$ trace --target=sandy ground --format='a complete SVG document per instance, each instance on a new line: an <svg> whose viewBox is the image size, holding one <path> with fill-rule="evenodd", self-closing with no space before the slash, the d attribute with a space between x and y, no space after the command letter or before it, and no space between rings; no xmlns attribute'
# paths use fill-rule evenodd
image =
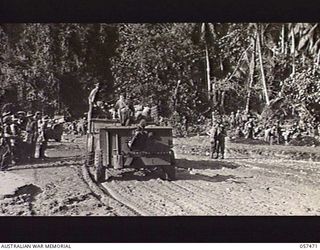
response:
<svg viewBox="0 0 320 250"><path fill-rule="evenodd" d="M108 173L114 177L100 185L93 186L87 183L83 171L84 138L71 137L61 143L51 142L47 151L49 158L43 161L36 161L28 164L16 166L4 172L0 172L0 215L33 215L38 216L47 215L62 216L78 215L82 216L97 215L108 216L131 215L172 216L187 215L320 215L320 193L319 189L320 163L309 159L318 159L320 148L275 146L263 145L251 145L227 143L226 160L208 160L208 141L204 138L183 138L174 140L177 163L177 181L170 182L160 179L161 174L160 170L148 171L144 170L134 171L127 169L120 173L113 170ZM112 196L111 201L103 199Z"/></svg>

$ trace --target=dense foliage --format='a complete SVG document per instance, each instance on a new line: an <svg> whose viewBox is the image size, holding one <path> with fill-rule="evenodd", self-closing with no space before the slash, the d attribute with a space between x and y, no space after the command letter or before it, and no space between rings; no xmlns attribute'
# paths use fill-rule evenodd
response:
<svg viewBox="0 0 320 250"><path fill-rule="evenodd" d="M50 114L59 113L69 113L76 116L84 112L87 107L87 96L93 85L98 80L102 85L105 93L109 93L112 88L113 79L110 69L110 57L114 55L114 51L117 46L117 29L113 26L102 24L4 24L0 26L1 52L1 97L2 103L10 102L15 103L16 109L44 110Z"/></svg>
<svg viewBox="0 0 320 250"><path fill-rule="evenodd" d="M169 118L175 111L191 120L203 115L210 117L212 110L218 110L223 113L244 109L259 113L280 100L283 104L283 115L289 117L293 114L311 116L320 119L320 72L319 68L320 58L320 26L316 23L286 23L214 24L210 23L188 24L163 23L159 24L4 24L0 25L0 51L1 73L0 78L1 90L0 95L2 104L10 102L14 103L17 109L43 110L50 114L67 112L76 117L86 111L88 94L94 83L99 81L103 87L99 98L112 103L118 93L123 92L141 102L160 101L164 107L164 112Z"/></svg>

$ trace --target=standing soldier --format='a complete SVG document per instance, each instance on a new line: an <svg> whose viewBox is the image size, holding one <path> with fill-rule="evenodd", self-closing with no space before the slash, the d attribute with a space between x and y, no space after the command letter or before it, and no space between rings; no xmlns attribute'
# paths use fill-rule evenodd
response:
<svg viewBox="0 0 320 250"><path fill-rule="evenodd" d="M27 136L26 137L26 154L29 159L35 156L35 146L37 134L37 129L38 131L37 124L37 118L38 120L37 114L39 117L40 113L38 111L34 117L33 116L31 112L28 112L26 116L28 120L27 119L26 132Z"/></svg>
<svg viewBox="0 0 320 250"><path fill-rule="evenodd" d="M21 157L21 147L21 136L20 129L18 125L19 119L18 119L14 117L12 119L12 123L10 124L11 136L10 140L12 155L12 164L14 165L18 162L20 161Z"/></svg>
<svg viewBox="0 0 320 250"><path fill-rule="evenodd" d="M226 135L227 137L226 129L222 121L220 121L219 124L217 134L218 143L217 148L217 154L216 159L218 159L219 155L220 152L221 154L221 159L224 159L224 153L226 141Z"/></svg>
<svg viewBox="0 0 320 250"><path fill-rule="evenodd" d="M215 159L218 159L219 155L220 152L221 154L221 159L224 159L225 147L225 142L226 132L225 127L222 121L220 120L219 119L216 131L216 154L217 152Z"/></svg>
<svg viewBox="0 0 320 250"><path fill-rule="evenodd" d="M34 158L39 158L38 154L39 152L40 147L39 147L38 143L39 131L39 126L41 123L42 116L40 111L36 112L34 117L35 123L35 129L34 138L35 136L34 141L35 139L34 144L34 150L33 148L34 152Z"/></svg>
<svg viewBox="0 0 320 250"><path fill-rule="evenodd" d="M237 110L237 112L235 116L235 121L237 126L241 126L242 124L242 117L240 111L241 110Z"/></svg>
<svg viewBox="0 0 320 250"><path fill-rule="evenodd" d="M221 156L221 159L224 159L225 147L225 139L226 135L225 126L224 126L222 121L221 120L217 120L217 123L212 125L212 127L209 132L208 134L210 139L211 149L210 156L213 160L213 158L218 159L219 155L220 152ZM216 153L216 155L214 158L214 154Z"/></svg>
<svg viewBox="0 0 320 250"><path fill-rule="evenodd" d="M83 117L81 117L77 123L77 133L83 136L85 133L84 124L85 122Z"/></svg>
<svg viewBox="0 0 320 250"><path fill-rule="evenodd" d="M40 120L38 122L38 135L36 143L36 147L35 158L39 158L41 159L45 158L45 152L47 144L46 132L48 120L48 118L49 117L45 116Z"/></svg>
<svg viewBox="0 0 320 250"><path fill-rule="evenodd" d="M275 127L276 136L277 144L279 145L281 143L282 139L283 135L282 137L282 130L280 122L280 120L277 120Z"/></svg>
<svg viewBox="0 0 320 250"><path fill-rule="evenodd" d="M11 142L12 134L11 127L10 127L12 123L12 117L8 115L7 115L3 117L3 135L5 151L3 154L1 162L1 168L3 169L7 167L12 164L12 151Z"/></svg>
<svg viewBox="0 0 320 250"><path fill-rule="evenodd" d="M249 139L253 139L254 127L253 117L252 118L251 116L247 122L246 121L245 128L247 132L246 138Z"/></svg>
<svg viewBox="0 0 320 250"><path fill-rule="evenodd" d="M182 123L184 130L184 132L185 136L188 136L188 127L189 125L188 118L185 114L182 118Z"/></svg>
<svg viewBox="0 0 320 250"><path fill-rule="evenodd" d="M207 134L209 135L210 147L210 158L213 159L214 157L214 153L216 152L217 140L216 141L217 137L217 124L216 124L213 122L212 126L208 133Z"/></svg>
<svg viewBox="0 0 320 250"><path fill-rule="evenodd" d="M234 112L231 112L230 119L229 120L231 129L234 129L236 126L236 118Z"/></svg>
<svg viewBox="0 0 320 250"><path fill-rule="evenodd" d="M97 83L95 84L95 88L91 91L89 96L88 99L89 104L88 119L87 118L88 122L88 132L90 132L91 128L91 122L93 107L95 99L100 87L100 85L101 84Z"/></svg>
<svg viewBox="0 0 320 250"><path fill-rule="evenodd" d="M132 97L130 97L130 99L129 97L127 101L128 103L128 108L127 115L126 126L130 126L133 121L134 123L135 113L135 109Z"/></svg>
<svg viewBox="0 0 320 250"><path fill-rule="evenodd" d="M126 103L123 95L122 94L119 96L119 100L116 102L115 106L115 110L117 110L119 119L122 126L126 125L125 124L126 112L128 112L128 107Z"/></svg>

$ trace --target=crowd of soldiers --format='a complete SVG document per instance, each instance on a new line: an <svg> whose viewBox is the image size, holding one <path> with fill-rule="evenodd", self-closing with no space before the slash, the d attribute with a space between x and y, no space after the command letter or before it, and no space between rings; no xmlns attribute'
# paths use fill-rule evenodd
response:
<svg viewBox="0 0 320 250"><path fill-rule="evenodd" d="M0 131L0 146L1 150L0 155L0 169L3 170L10 166L11 166L33 159L45 159L45 152L47 144L46 130L48 126L49 118L48 116L44 115L40 112L36 112L33 114L30 112L20 111L16 112L8 111L4 111L1 116Z"/></svg>
<svg viewBox="0 0 320 250"><path fill-rule="evenodd" d="M151 99L150 101L146 102L141 102L137 100L133 101L133 98L125 98L124 95L120 94L119 97L114 106L107 105L107 104L101 101L97 101L95 105L92 113L92 117L97 118L110 119L114 119L112 120L119 119L121 126L129 126L134 123L138 124L141 120L150 121L152 120L157 126L163 123L163 117L161 116L160 105Z"/></svg>
<svg viewBox="0 0 320 250"><path fill-rule="evenodd" d="M288 145L292 139L299 138L303 135L308 136L315 137L319 136L319 124L313 119L299 119L292 123L289 123L277 118L273 119L269 119L269 121L262 123L262 121L255 117L251 115L247 115L246 111L240 112L239 109L235 115L233 111L229 117L229 121L230 129L234 130L235 136L239 138L244 137L250 139L262 139L270 144L283 144Z"/></svg>
<svg viewBox="0 0 320 250"><path fill-rule="evenodd" d="M81 135L81 136L86 134L87 128L87 118L85 117L80 118L80 119L65 123L64 130L68 132L70 134ZM86 113L85 114L86 116Z"/></svg>
<svg viewBox="0 0 320 250"><path fill-rule="evenodd" d="M313 119L299 119L298 121L291 123L286 123L278 119L269 119L269 121L264 123L261 120L247 112L238 110L236 113L232 112L229 116L216 114L213 114L212 125L207 132L210 141L211 147L210 157L217 159L220 155L222 159L224 158L225 144L225 138L227 135L227 130L232 134L234 138L257 139L263 140L269 144L283 144L288 145L292 139L301 139L302 136L307 136L315 138L319 138L320 130L319 124Z"/></svg>

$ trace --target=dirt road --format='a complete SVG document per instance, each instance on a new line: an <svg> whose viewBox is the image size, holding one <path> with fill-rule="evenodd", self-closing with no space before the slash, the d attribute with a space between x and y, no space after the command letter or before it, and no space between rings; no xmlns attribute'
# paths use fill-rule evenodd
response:
<svg viewBox="0 0 320 250"><path fill-rule="evenodd" d="M135 170L125 169L121 175L117 172L111 171L113 178L99 186L87 183L82 169L84 146L84 138L69 138L69 140L59 143L51 143L48 151L49 159L32 164L16 166L5 173L23 178L27 184L19 188L12 194L4 195L0 201L0 214L5 215L103 215L107 216L128 215L148 215L159 216L192 215L320 215L320 193L319 189L320 163L307 160L291 160L274 157L262 157L245 156L234 151L228 153L225 160L209 160L205 154L192 154L184 152L185 140L175 140L175 149L177 161L177 180L173 182L162 181L158 171ZM231 146L242 148L241 144ZM6 178L4 173L0 178ZM187 142L193 144L192 139ZM108 200L109 195L114 198Z"/></svg>

